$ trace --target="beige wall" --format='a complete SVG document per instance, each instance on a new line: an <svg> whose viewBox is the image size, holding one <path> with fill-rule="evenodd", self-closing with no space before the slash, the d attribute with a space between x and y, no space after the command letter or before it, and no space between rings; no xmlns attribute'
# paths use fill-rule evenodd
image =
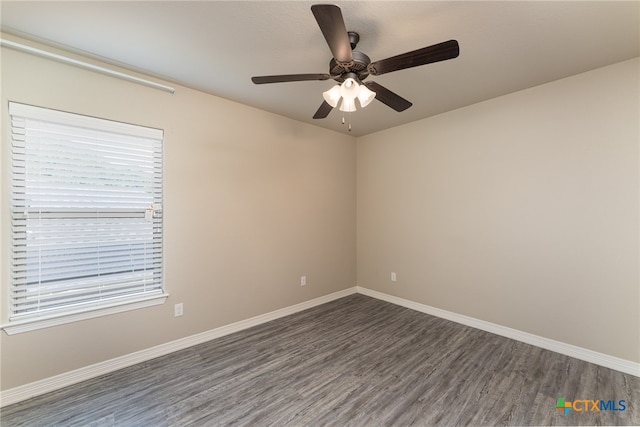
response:
<svg viewBox="0 0 640 427"><path fill-rule="evenodd" d="M165 163L164 202L166 291L171 295L165 305L9 336L0 331L1 389L7 389L181 338L355 286L355 139L179 86L175 95L3 48L1 57L2 181L1 235L2 239L2 323L7 322L7 288L9 281L8 163L10 145L7 128L7 104L9 100L140 124L165 129ZM173 318L173 304L184 302L184 317ZM300 288L300 275L307 275L308 285Z"/></svg>
<svg viewBox="0 0 640 427"><path fill-rule="evenodd" d="M421 303L640 363L639 196L639 93L639 59L634 59L357 139L357 285ZM398 282L390 282L390 271L397 272Z"/></svg>

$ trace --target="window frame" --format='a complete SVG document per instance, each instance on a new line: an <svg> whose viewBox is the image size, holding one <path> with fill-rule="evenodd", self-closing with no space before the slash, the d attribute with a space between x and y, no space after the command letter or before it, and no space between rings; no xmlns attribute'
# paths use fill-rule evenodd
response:
<svg viewBox="0 0 640 427"><path fill-rule="evenodd" d="M14 290L18 287L14 279L14 254L9 255L11 260L9 286L3 291L8 294L7 303L8 322L0 326L9 335L122 312L163 304L169 295L165 292L164 275L164 221L160 213L160 244L159 255L154 255L150 258L159 262L159 279L153 281L155 289L114 299L99 299L79 305L68 303L65 307L22 315L14 315ZM8 112L10 121L16 116L21 117L35 115L35 119L110 132L138 134L159 141L160 162L159 171L160 175L159 206L155 203L156 195L152 205L154 209L159 208L161 213L163 198L162 182L164 173L162 146L164 139L164 131L157 129L78 114L28 105L10 101ZM9 187L9 210L12 219L15 215L14 195L16 187L12 184L17 175L14 169L17 156L12 147L8 163L10 182ZM9 249L12 254L15 246L13 218L9 227ZM155 218L155 211L151 211L147 208L144 219ZM9 128L12 133L10 137L11 146L14 147L13 122L10 122ZM154 231L156 226L154 221Z"/></svg>

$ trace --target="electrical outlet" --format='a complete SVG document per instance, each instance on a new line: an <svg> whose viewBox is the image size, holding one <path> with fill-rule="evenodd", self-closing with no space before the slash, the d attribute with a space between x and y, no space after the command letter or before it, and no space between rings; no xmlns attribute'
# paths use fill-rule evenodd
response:
<svg viewBox="0 0 640 427"><path fill-rule="evenodd" d="M174 317L184 316L183 315L183 303L179 303L174 305Z"/></svg>
<svg viewBox="0 0 640 427"><path fill-rule="evenodd" d="M397 281L397 277L396 272L391 272L391 280L392 282L396 282Z"/></svg>
<svg viewBox="0 0 640 427"><path fill-rule="evenodd" d="M306 286L307 282L307 278L306 275L304 275L300 277L300 286Z"/></svg>

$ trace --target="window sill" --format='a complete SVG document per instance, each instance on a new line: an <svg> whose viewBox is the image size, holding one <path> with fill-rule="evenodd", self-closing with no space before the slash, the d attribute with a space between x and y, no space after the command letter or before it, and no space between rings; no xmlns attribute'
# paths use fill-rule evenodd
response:
<svg viewBox="0 0 640 427"><path fill-rule="evenodd" d="M163 304L166 300L169 294L164 293L151 296L141 299L131 300L104 307L96 308L88 308L81 311L69 312L62 314L53 315L14 321L10 321L6 324L0 325L0 329L4 330L8 335L12 335L40 329L89 319L118 313L148 307Z"/></svg>

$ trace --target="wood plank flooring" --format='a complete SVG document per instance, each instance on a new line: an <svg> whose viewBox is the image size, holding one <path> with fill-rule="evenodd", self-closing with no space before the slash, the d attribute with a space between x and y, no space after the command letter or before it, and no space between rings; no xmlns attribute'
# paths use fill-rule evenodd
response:
<svg viewBox="0 0 640 427"><path fill-rule="evenodd" d="M305 311L4 408L0 416L1 426L356 426L553 425L640 425L640 378L632 376L361 295L352 295ZM625 401L625 411L569 412L566 416L554 408L559 397L569 401L580 399Z"/></svg>

